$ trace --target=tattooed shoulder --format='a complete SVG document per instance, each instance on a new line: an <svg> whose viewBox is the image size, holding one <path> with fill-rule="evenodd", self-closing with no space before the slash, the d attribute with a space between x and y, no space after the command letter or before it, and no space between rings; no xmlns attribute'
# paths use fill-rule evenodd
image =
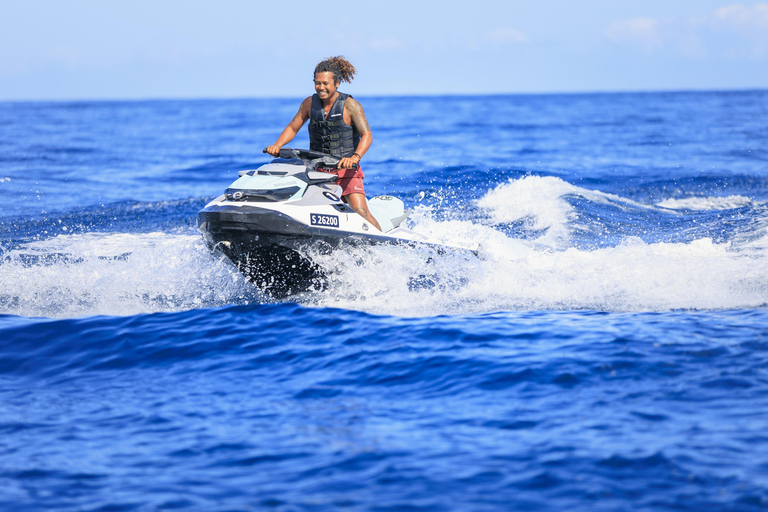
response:
<svg viewBox="0 0 768 512"><path fill-rule="evenodd" d="M357 130L361 134L370 131L362 106L353 98L349 98L346 102L345 106L350 116L351 123Z"/></svg>

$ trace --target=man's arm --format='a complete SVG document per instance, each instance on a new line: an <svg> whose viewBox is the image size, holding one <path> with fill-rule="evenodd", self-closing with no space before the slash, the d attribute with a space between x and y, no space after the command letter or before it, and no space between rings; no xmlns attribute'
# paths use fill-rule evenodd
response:
<svg viewBox="0 0 768 512"><path fill-rule="evenodd" d="M372 134L370 129L362 107L355 99L350 97L345 104L345 114L349 114L349 120L345 119L350 125L354 126L357 131L360 135L360 141L357 146L355 152L360 157L353 155L350 157L342 158L338 165L339 168L351 168L353 164L357 164L370 147L372 142Z"/></svg>
<svg viewBox="0 0 768 512"><path fill-rule="evenodd" d="M297 113L283 131L275 143L267 147L267 153L275 157L279 156L279 152L282 147L291 141L292 141L306 121L309 119L311 103L311 97L307 97L302 103L298 112Z"/></svg>

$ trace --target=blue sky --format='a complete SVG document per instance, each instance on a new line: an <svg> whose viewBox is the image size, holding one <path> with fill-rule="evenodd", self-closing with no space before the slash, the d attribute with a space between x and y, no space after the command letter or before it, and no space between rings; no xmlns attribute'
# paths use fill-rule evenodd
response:
<svg viewBox="0 0 768 512"><path fill-rule="evenodd" d="M274 97L302 97L312 93L311 72L317 62L330 55L346 55L360 71L357 80L344 90L361 95L464 94L768 88L768 3L738 3L716 0L559 0L436 2L411 0L310 2L305 0L280 2L167 0L41 0L7 1L0 4L0 100Z"/></svg>

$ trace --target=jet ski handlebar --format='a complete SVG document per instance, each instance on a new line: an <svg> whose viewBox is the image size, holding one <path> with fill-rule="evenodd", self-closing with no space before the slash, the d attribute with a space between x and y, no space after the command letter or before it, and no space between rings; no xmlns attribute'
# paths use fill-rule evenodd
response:
<svg viewBox="0 0 768 512"><path fill-rule="evenodd" d="M335 156L321 152L303 149L295 149L284 147L280 149L279 156L280 158L289 159L299 159L305 162L307 166L313 169L320 167L337 167L341 159ZM359 164L353 164L351 168L357 168ZM267 153L267 148L263 148L263 153Z"/></svg>

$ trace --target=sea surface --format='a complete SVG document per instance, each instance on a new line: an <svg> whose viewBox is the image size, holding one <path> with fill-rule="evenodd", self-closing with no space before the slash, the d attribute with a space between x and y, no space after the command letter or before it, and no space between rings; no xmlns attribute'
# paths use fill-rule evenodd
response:
<svg viewBox="0 0 768 512"><path fill-rule="evenodd" d="M295 113L302 98L0 103L0 511L325 511L768 511L768 91L558 95L360 97L375 139L363 162L367 195L399 196L413 212L406 226L449 246L479 245L477 253L421 247L361 247L314 255L329 273L329 287L276 301L246 280L228 260L209 251L196 229L196 213L244 171L270 161L263 153ZM290 146L308 147L304 131Z"/></svg>

